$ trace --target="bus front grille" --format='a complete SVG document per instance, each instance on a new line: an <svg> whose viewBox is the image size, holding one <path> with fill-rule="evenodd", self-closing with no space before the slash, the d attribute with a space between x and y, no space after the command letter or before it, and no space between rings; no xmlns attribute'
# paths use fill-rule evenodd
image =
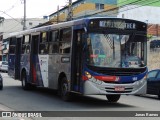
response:
<svg viewBox="0 0 160 120"><path fill-rule="evenodd" d="M106 92L109 93L128 93L132 92L133 88L131 87L125 88L124 91L115 91L115 88L105 87Z"/></svg>

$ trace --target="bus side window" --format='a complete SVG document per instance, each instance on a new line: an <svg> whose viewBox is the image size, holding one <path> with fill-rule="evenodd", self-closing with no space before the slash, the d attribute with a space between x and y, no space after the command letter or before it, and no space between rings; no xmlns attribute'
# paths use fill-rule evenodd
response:
<svg viewBox="0 0 160 120"><path fill-rule="evenodd" d="M15 54L15 46L10 46L9 51L10 54Z"/></svg>
<svg viewBox="0 0 160 120"><path fill-rule="evenodd" d="M53 31L51 31L50 34L49 42L54 42L59 41L59 31L57 30Z"/></svg>
<svg viewBox="0 0 160 120"><path fill-rule="evenodd" d="M21 53L24 54L25 52L26 45L22 45L22 48Z"/></svg>
<svg viewBox="0 0 160 120"><path fill-rule="evenodd" d="M10 40L9 49L9 53L11 54L15 54L16 50L16 46L15 48L16 44L16 39L17 38L13 37L8 40Z"/></svg>
<svg viewBox="0 0 160 120"><path fill-rule="evenodd" d="M23 38L22 43L21 54L29 54L30 52L30 36L29 35L25 35Z"/></svg>
<svg viewBox="0 0 160 120"><path fill-rule="evenodd" d="M51 31L50 34L49 43L50 41L49 46L49 54L55 53L59 53L59 31L57 30L53 30L55 31Z"/></svg>
<svg viewBox="0 0 160 120"><path fill-rule="evenodd" d="M54 43L49 44L49 52L50 54L55 53L59 53L59 44L56 42L52 42Z"/></svg>
<svg viewBox="0 0 160 120"><path fill-rule="evenodd" d="M26 53L30 53L30 46L28 44L26 47Z"/></svg>
<svg viewBox="0 0 160 120"><path fill-rule="evenodd" d="M48 54L48 40L47 42L48 35L47 37L48 33L46 32L42 32L41 35L39 47L39 54Z"/></svg>
<svg viewBox="0 0 160 120"><path fill-rule="evenodd" d="M44 44L40 44L39 49L39 53L42 54L48 54L48 44L46 43Z"/></svg>
<svg viewBox="0 0 160 120"><path fill-rule="evenodd" d="M72 28L63 28L65 29L61 29L60 34L60 48L59 46L60 50L60 53L64 54L65 53L70 53L71 44L72 34Z"/></svg>

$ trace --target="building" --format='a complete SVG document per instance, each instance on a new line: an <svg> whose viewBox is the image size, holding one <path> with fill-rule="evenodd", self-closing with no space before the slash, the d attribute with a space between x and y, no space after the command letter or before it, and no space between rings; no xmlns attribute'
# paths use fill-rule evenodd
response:
<svg viewBox="0 0 160 120"><path fill-rule="evenodd" d="M7 60L8 49L9 47L8 42L6 38L7 38L9 33L13 32L17 32L23 30L23 19L4 19L4 21L2 22L0 22L0 61L4 61ZM43 23L49 21L46 19L35 18L31 18L26 20L26 25L27 29L29 29L38 25L43 24Z"/></svg>
<svg viewBox="0 0 160 120"><path fill-rule="evenodd" d="M78 0L72 3L72 19L75 19L83 17L94 16L114 16L114 17L118 15L116 14L111 14L113 13L115 7L116 9L117 5L117 0ZM56 12L55 12L50 15L49 16L50 22L55 23L59 22L66 21L68 16L69 11L68 9L69 7L67 6L61 9ZM114 12L114 13L118 13L116 12Z"/></svg>
<svg viewBox="0 0 160 120"><path fill-rule="evenodd" d="M157 19L158 16L160 16L160 2L159 0L155 0L151 1L147 0L146 1L142 0L136 1L138 0L118 0L118 5L117 5L119 9L118 12L118 17L123 18L132 19L142 21L148 23L154 24L158 24L160 23L160 19Z"/></svg>
<svg viewBox="0 0 160 120"><path fill-rule="evenodd" d="M148 35L151 35L151 37L160 37L160 24L148 24L148 28L147 31Z"/></svg>

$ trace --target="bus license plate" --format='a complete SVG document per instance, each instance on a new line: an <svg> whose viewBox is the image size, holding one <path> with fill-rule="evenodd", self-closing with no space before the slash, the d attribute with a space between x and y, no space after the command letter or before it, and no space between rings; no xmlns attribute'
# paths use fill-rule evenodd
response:
<svg viewBox="0 0 160 120"><path fill-rule="evenodd" d="M124 87L120 86L116 86L115 89L115 91L124 91L126 89Z"/></svg>

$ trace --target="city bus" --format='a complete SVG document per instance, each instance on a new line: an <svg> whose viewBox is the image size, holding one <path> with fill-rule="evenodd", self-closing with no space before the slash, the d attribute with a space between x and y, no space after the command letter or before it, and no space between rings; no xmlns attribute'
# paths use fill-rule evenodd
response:
<svg viewBox="0 0 160 120"><path fill-rule="evenodd" d="M117 102L120 98L121 95L140 95L146 93L146 74L148 70L147 67L147 24L143 22L128 19L99 17L93 17L91 18L86 18L40 27L18 32L9 34L11 35L8 37L9 43L8 66L8 73L13 79L22 81L22 89L28 90L34 87L42 87L57 90L62 99L67 101L71 99L73 95L72 93L77 93L83 95L105 95L108 101L113 102Z"/></svg>

